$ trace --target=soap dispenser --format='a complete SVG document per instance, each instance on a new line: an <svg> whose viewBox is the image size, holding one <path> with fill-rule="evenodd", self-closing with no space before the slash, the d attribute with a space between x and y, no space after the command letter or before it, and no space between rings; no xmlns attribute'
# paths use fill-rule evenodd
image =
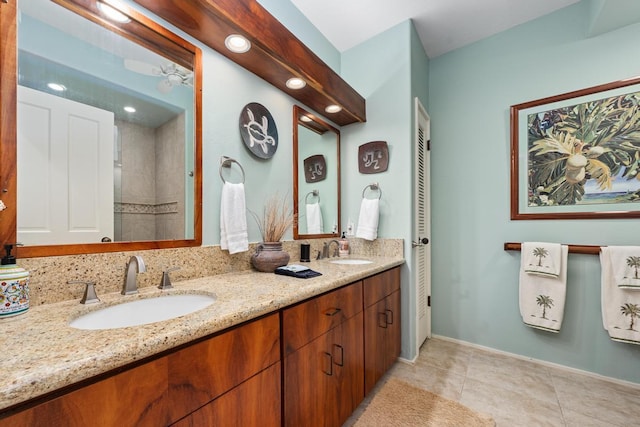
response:
<svg viewBox="0 0 640 427"><path fill-rule="evenodd" d="M6 253L0 262L0 318L13 316L25 313L29 307L29 289L28 285L29 279L29 272L23 268L16 266L16 257L10 253L14 248L16 244L6 244L4 246Z"/></svg>
<svg viewBox="0 0 640 427"><path fill-rule="evenodd" d="M344 257L349 255L349 242L346 236L345 232L343 232L341 238L338 242L339 250L339 255L340 257Z"/></svg>

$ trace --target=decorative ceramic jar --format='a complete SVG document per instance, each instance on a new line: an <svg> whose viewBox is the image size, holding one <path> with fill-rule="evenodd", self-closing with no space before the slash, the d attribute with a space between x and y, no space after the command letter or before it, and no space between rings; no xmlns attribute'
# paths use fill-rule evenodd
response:
<svg viewBox="0 0 640 427"><path fill-rule="evenodd" d="M274 272L276 268L286 265L289 261L290 257L288 253L282 249L282 242L262 242L257 246L255 251L251 258L251 263L258 271L265 272Z"/></svg>
<svg viewBox="0 0 640 427"><path fill-rule="evenodd" d="M13 316L24 313L29 309L29 272L24 269L16 265L16 258L10 253L14 246L13 244L5 245L6 254L2 259L0 263L0 318Z"/></svg>

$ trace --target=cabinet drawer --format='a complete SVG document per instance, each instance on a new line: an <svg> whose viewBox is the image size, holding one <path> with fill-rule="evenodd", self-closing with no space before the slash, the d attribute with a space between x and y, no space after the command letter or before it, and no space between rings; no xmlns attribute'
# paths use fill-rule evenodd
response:
<svg viewBox="0 0 640 427"><path fill-rule="evenodd" d="M176 423L171 427L235 426L250 427L281 427L281 374L280 363L277 363L259 374L253 377Z"/></svg>
<svg viewBox="0 0 640 427"><path fill-rule="evenodd" d="M98 426L102 427L121 426L147 426L151 427L167 425L168 417L168 406L166 389L167 381L167 357L159 359L115 375L13 415L0 421L0 426L5 427L27 426L34 427L67 426Z"/></svg>
<svg viewBox="0 0 640 427"><path fill-rule="evenodd" d="M285 356L362 311L362 281L352 284L315 298L283 311L283 339Z"/></svg>
<svg viewBox="0 0 640 427"><path fill-rule="evenodd" d="M280 358L279 323L278 313L249 323L230 331L178 351L168 356L169 368L169 396L171 421L174 421L204 405L257 373L278 362Z"/></svg>
<svg viewBox="0 0 640 427"><path fill-rule="evenodd" d="M396 267L371 277L364 279L363 283L364 295L364 306L368 307L374 304L396 291L400 289L400 284L401 280L400 275L400 267Z"/></svg>

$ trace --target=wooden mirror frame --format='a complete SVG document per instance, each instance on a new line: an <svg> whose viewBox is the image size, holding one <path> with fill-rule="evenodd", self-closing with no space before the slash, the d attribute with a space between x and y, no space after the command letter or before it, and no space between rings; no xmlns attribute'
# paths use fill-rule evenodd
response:
<svg viewBox="0 0 640 427"><path fill-rule="evenodd" d="M341 220L340 163L340 131L313 114L294 104L293 112L293 202L295 222L293 228L294 239L309 239L339 237L341 228ZM298 176L300 168L298 151L299 141L299 124L317 133L334 132L336 135L336 164L337 184L336 188L337 206L337 233L309 234L299 234L299 220L300 216L299 211L301 200L300 200ZM301 116L305 116L311 119L309 123L301 120Z"/></svg>
<svg viewBox="0 0 640 427"><path fill-rule="evenodd" d="M120 10L132 20L123 27L101 17L97 9L95 0L51 0L56 3L151 50L164 55L168 52L175 62L193 67L194 73L195 120L194 125L194 239L100 243L51 245L19 247L18 257L34 257L109 252L200 246L202 242L202 66L201 52L199 49L133 9L123 6ZM0 198L8 208L0 212L0 238L3 244L16 242L17 234L17 71L17 1L4 2L0 0L0 38L3 42L0 54L0 109L2 113L0 120Z"/></svg>

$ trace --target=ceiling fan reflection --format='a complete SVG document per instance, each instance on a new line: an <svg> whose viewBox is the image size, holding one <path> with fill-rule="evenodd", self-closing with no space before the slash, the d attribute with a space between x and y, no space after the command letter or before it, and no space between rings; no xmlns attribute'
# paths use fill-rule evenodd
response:
<svg viewBox="0 0 640 427"><path fill-rule="evenodd" d="M159 76L164 78L158 82L157 87L158 91L162 93L167 93L171 91L173 87L178 85L193 86L193 72L174 63L170 62L164 65L156 66L142 61L131 59L125 59L124 64L125 68L136 73L152 76Z"/></svg>

